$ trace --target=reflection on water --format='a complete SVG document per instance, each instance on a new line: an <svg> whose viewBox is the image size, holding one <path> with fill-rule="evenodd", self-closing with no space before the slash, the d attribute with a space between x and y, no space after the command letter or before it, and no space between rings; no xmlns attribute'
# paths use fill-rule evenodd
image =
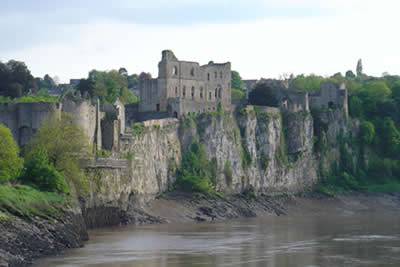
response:
<svg viewBox="0 0 400 267"><path fill-rule="evenodd" d="M333 216L271 217L237 220L214 223L140 226L97 230L90 233L91 240L83 248L71 250L63 255L39 261L36 266L81 266L112 267L141 266L151 267L166 266L170 267L183 266L277 266L281 267L290 266L400 266L400 227L399 223L400 215L394 214L375 214L366 213L357 215L345 216L341 215Z"/></svg>

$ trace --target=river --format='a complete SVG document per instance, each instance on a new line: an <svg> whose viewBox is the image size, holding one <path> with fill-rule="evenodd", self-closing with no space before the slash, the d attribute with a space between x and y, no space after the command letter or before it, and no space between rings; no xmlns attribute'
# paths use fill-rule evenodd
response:
<svg viewBox="0 0 400 267"><path fill-rule="evenodd" d="M61 255L39 261L35 266L64 266L118 267L137 266L143 267L218 266L309 266L400 266L400 214L396 212L368 212L332 213L285 216L270 216L233 220L211 223L191 223L119 227L90 231L90 239L83 248L70 250Z"/></svg>

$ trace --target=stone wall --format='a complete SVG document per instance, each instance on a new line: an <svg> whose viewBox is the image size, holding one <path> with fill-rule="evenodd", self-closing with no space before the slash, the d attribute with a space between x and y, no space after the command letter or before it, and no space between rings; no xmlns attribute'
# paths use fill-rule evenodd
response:
<svg viewBox="0 0 400 267"><path fill-rule="evenodd" d="M344 83L339 84L331 82L323 82L319 91L313 92L309 94L310 107L320 107L324 106L329 107L337 106L341 108L348 114L348 95L347 90Z"/></svg>
<svg viewBox="0 0 400 267"><path fill-rule="evenodd" d="M52 116L61 116L61 109L62 105L59 103L44 103L40 102L38 103L10 103L0 104L0 123L4 125L10 129L16 142L21 146L27 144L32 137L36 134L39 129L42 122Z"/></svg>

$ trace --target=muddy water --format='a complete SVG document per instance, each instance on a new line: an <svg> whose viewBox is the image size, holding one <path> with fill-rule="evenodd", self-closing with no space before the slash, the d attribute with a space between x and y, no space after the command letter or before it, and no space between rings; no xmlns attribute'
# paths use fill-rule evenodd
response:
<svg viewBox="0 0 400 267"><path fill-rule="evenodd" d="M294 266L400 266L400 214L396 212L363 212L359 213L299 215L275 217L271 216L258 218L236 220L212 223L195 223L121 227L93 231L89 234L91 239L84 248L71 250L65 254L38 262L36 266L89 266L93 267L158 266L277 266L281 267Z"/></svg>

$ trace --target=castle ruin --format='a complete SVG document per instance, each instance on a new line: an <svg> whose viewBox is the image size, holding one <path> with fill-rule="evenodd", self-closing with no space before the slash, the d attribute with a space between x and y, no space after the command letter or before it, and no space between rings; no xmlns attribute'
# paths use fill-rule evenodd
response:
<svg viewBox="0 0 400 267"><path fill-rule="evenodd" d="M210 111L215 111L220 103L223 110L230 110L231 106L231 66L230 62L218 64L211 61L206 65L200 66L198 62L181 61L176 58L172 51L165 49L162 53L162 58L158 66L158 78L143 80L140 85L140 93L139 112L165 112L171 117L179 118L184 115L200 113Z"/></svg>

